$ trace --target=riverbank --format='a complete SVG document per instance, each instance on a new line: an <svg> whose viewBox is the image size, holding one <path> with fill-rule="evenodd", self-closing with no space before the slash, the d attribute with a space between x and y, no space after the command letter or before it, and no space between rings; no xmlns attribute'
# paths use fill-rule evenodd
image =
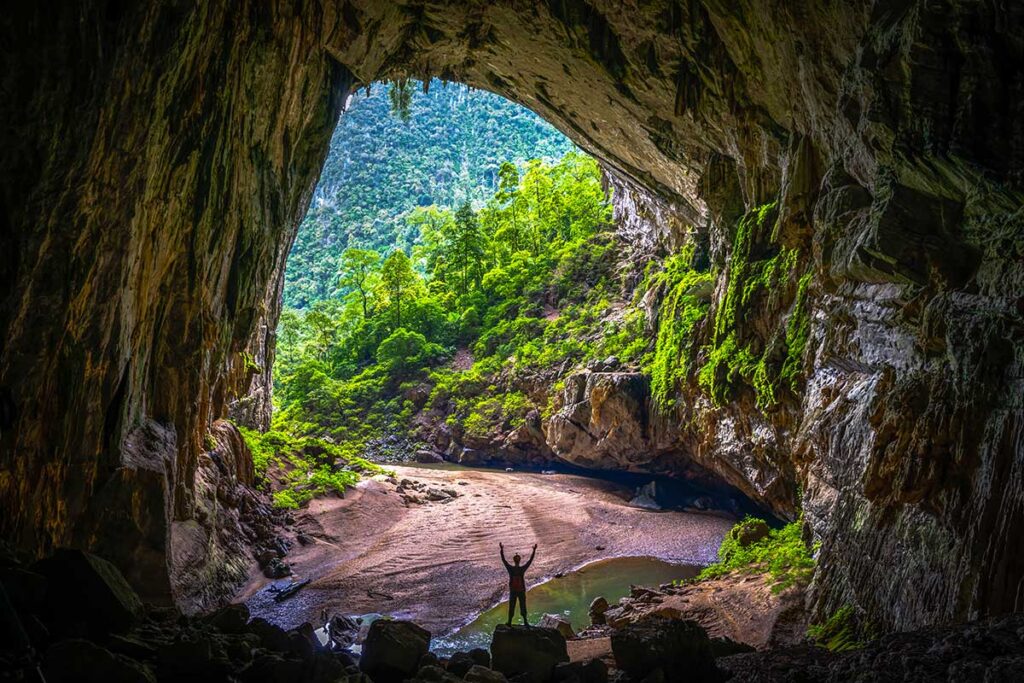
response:
<svg viewBox="0 0 1024 683"><path fill-rule="evenodd" d="M290 531L294 545L287 558L297 579L310 579L310 584L289 600L276 604L266 588L270 581L255 573L236 599L245 601L252 613L289 629L304 622L319 623L322 613L351 615L377 612L416 621L436 635L446 634L504 598L507 578L498 556L498 542L504 542L509 558L515 551L527 555L534 542L539 546L536 560L527 577L531 584L607 557L648 556L686 564L704 565L714 561L721 539L736 520L725 514L643 510L627 505L633 490L612 482L576 475L467 469L458 470L395 466L396 480L374 478L349 491L344 499L331 497L316 499L296 514ZM425 490L454 492L456 496L433 501L401 480L420 481Z"/></svg>

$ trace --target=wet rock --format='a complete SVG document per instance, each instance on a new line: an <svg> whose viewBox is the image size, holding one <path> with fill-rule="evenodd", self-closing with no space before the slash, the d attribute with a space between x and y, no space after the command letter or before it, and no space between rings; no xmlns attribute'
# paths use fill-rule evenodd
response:
<svg viewBox="0 0 1024 683"><path fill-rule="evenodd" d="M536 626L543 628L550 628L556 630L567 640L575 637L575 633L570 622L566 619L558 615L552 614L544 614Z"/></svg>
<svg viewBox="0 0 1024 683"><path fill-rule="evenodd" d="M498 625L494 632L491 645L491 656L493 668L511 679L519 675L526 675L531 680L538 683L550 680L557 664L569 661L565 639L556 629L532 627Z"/></svg>
<svg viewBox="0 0 1024 683"><path fill-rule="evenodd" d="M610 606L606 598L599 596L594 598L589 607L588 614L593 625L600 625L605 623L605 614L608 610Z"/></svg>
<svg viewBox="0 0 1024 683"><path fill-rule="evenodd" d="M714 656L709 639L704 629L694 622L673 620L659 617L651 617L642 621L629 624L611 635L611 644L617 667L638 680L643 679L660 669L664 672L686 672L687 680L697 683L722 681L721 673L716 669Z"/></svg>
<svg viewBox="0 0 1024 683"><path fill-rule="evenodd" d="M420 660L429 650L431 635L428 631L409 621L379 619L371 624L363 645L359 666L376 683L396 683L412 676L418 669Z"/></svg>
<svg viewBox="0 0 1024 683"><path fill-rule="evenodd" d="M430 464L440 463L444 461L443 455L434 451L426 449L420 449L415 452L415 461L419 463Z"/></svg>
<svg viewBox="0 0 1024 683"><path fill-rule="evenodd" d="M79 624L85 624L90 632L124 631L136 623L142 613L142 603L116 567L102 558L79 550L59 550L52 556L37 563L34 568L40 574L46 577L48 589L47 598L51 624L63 629L72 630Z"/></svg>
<svg viewBox="0 0 1024 683"><path fill-rule="evenodd" d="M48 681L55 683L156 683L156 678L151 670L143 664L120 655L116 655L105 649L89 641L81 639L69 639L54 644L46 652L43 663L43 670Z"/></svg>

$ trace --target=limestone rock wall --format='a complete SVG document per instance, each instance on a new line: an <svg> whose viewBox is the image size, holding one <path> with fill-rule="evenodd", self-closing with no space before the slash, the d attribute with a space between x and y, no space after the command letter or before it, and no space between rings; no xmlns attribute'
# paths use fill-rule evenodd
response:
<svg viewBox="0 0 1024 683"><path fill-rule="evenodd" d="M310 197L350 76L319 49L322 17L315 5L272 3L98 3L80 7L62 3L20 3L3 17L2 131L0 268L0 380L4 404L0 454L0 534L37 553L61 544L96 546L136 578L164 583L145 587L151 599L169 600L168 558L173 544L172 523L194 520L196 467L211 420L224 414L227 401L246 388L250 373L242 356L261 320L277 324L266 297Z"/></svg>
<svg viewBox="0 0 1024 683"><path fill-rule="evenodd" d="M822 612L851 601L883 627L901 627L1024 608L1024 559L1014 543L1024 529L1022 365L1024 118L1024 5L963 0L856 1L778 0L467 2L341 0L328 2L88 4L16 7L0 19L3 56L0 156L0 534L36 552L61 543L102 544L116 527L124 542L119 564L159 567L173 546L172 523L195 519L196 463L211 422L254 385L265 393L234 413L254 425L264 424L280 268L322 160L339 105L350 86L386 77L441 76L498 92L532 108L557 125L637 191L630 214L654 217L652 231L698 240L718 274L712 310L725 306L738 217L774 199L779 227L757 237L756 249L796 249L794 273L812 275L805 292L811 323L797 391L764 412L744 390L719 407L693 387L681 391L681 412L651 417L652 434L680 434L675 449L791 514L799 503L823 548L816 586ZM750 309L735 331L746 342L768 348L792 315L798 285L792 278Z"/></svg>

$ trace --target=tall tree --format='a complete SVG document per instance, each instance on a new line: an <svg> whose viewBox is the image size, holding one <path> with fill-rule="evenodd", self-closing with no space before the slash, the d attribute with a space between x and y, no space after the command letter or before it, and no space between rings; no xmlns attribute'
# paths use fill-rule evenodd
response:
<svg viewBox="0 0 1024 683"><path fill-rule="evenodd" d="M454 231L451 237L450 249L453 263L460 274L462 292L469 292L471 285L479 288L484 269L483 262L486 245L486 240L480 229L476 214L469 202L464 202L455 213Z"/></svg>
<svg viewBox="0 0 1024 683"><path fill-rule="evenodd" d="M415 296L419 278L413 268L410 260L403 250L394 250L383 262L380 275L381 285L387 300L388 307L393 313L394 323L391 329L396 329L402 326L402 304L411 300Z"/></svg>
<svg viewBox="0 0 1024 683"><path fill-rule="evenodd" d="M373 286L373 281L377 273L376 268L381 256L375 251L348 247L342 255L338 276L339 287L349 293L356 292L360 298L363 317L368 319L368 299Z"/></svg>

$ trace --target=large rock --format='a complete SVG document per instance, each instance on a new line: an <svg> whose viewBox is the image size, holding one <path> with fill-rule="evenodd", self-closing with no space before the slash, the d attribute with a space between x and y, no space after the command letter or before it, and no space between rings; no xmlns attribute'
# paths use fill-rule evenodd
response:
<svg viewBox="0 0 1024 683"><path fill-rule="evenodd" d="M550 680L557 664L569 661L565 639L556 629L533 627L500 625L495 628L491 645L492 667L509 678L525 674L531 680L538 683Z"/></svg>
<svg viewBox="0 0 1024 683"><path fill-rule="evenodd" d="M46 577L48 584L47 596L50 622L60 630L74 632L79 629L79 625L86 625L89 633L127 630L141 617L143 604L115 566L100 557L79 550L62 549L35 565L36 571Z"/></svg>
<svg viewBox="0 0 1024 683"><path fill-rule="evenodd" d="M360 669L373 679L374 683L397 683L415 674L419 667L420 660L429 650L431 635L428 631L409 621L383 619L379 619L371 624L362 646L362 652L359 664Z"/></svg>
<svg viewBox="0 0 1024 683"><path fill-rule="evenodd" d="M686 680L694 683L713 683L724 679L715 666L715 660L710 641L705 631L694 622L676 620L659 617L651 617L642 621L629 624L612 634L611 643L616 665L635 679L640 680L660 670L667 678L672 678L685 671Z"/></svg>
<svg viewBox="0 0 1024 683"><path fill-rule="evenodd" d="M537 624L538 627L545 628L551 628L556 630L566 639L572 639L576 635L570 622L562 616L553 614L544 614Z"/></svg>
<svg viewBox="0 0 1024 683"><path fill-rule="evenodd" d="M482 666L486 668L490 668L490 654L485 650L481 648L476 648L467 652L456 652L450 657L446 667L447 671L459 677L464 677L469 670L475 666Z"/></svg>

